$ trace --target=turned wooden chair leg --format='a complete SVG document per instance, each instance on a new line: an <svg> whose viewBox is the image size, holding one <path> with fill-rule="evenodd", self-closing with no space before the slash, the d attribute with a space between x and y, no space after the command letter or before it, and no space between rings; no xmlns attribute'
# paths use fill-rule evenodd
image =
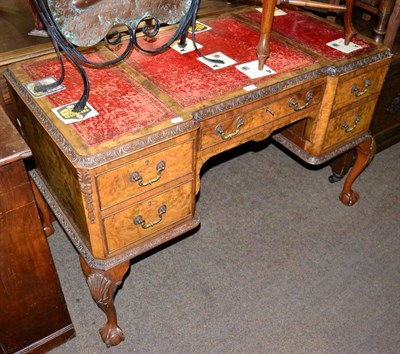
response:
<svg viewBox="0 0 400 354"><path fill-rule="evenodd" d="M396 0L392 9L388 8L391 12L388 22L387 28L385 32L384 41L383 40L384 45L390 48L393 46L399 26L400 22L400 0ZM387 0L386 3L394 0ZM385 12L384 17L386 14ZM388 12L387 15L389 14Z"/></svg>
<svg viewBox="0 0 400 354"><path fill-rule="evenodd" d="M375 140L371 137L357 146L356 148L357 156L352 169L350 171L344 183L343 189L340 195L340 199L342 203L348 206L352 206L357 202L359 198L359 194L352 190L352 186L355 180L361 173L364 169L370 162L375 154L376 148Z"/></svg>
<svg viewBox="0 0 400 354"><path fill-rule="evenodd" d="M45 27L41 19L37 9L33 1L34 0L29 0L29 4L31 8L31 10L34 20L35 28L38 30L44 30L45 28Z"/></svg>
<svg viewBox="0 0 400 354"><path fill-rule="evenodd" d="M261 70L263 69L264 65L270 54L270 39L275 8L276 0L264 0L262 10L262 18L260 28L260 34L259 41L257 47L258 65L258 69Z"/></svg>
<svg viewBox="0 0 400 354"><path fill-rule="evenodd" d="M344 20L345 40L345 44L348 45L353 37L357 34L357 32L354 28L352 22L352 16L355 0L346 0L346 10L344 13Z"/></svg>
<svg viewBox="0 0 400 354"><path fill-rule="evenodd" d="M270 54L270 40L274 13L276 4L287 3L295 5L325 8L330 9L335 9L335 5L327 5L319 2L313 3L314 2L307 3L307 1L285 0L264 0L262 8L262 16L260 28L260 35L257 47L258 65L258 69L262 70L264 65ZM352 24L352 16L355 0L346 0L346 9L344 13L344 34L345 44L348 45L352 39L357 33ZM340 10L343 10L343 6L340 6Z"/></svg>
<svg viewBox="0 0 400 354"><path fill-rule="evenodd" d="M107 347L118 345L122 341L125 339L124 335L117 322L117 313L115 308L113 299L116 288L120 284L130 265L129 261L120 264L106 271L90 268L82 257L80 255L80 263L93 299L105 313L107 317L107 321L99 330L101 337Z"/></svg>

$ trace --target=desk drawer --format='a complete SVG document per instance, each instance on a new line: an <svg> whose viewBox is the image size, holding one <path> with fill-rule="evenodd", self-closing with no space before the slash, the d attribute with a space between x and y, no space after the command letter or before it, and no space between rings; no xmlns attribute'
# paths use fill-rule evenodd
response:
<svg viewBox="0 0 400 354"><path fill-rule="evenodd" d="M113 253L126 246L137 243L174 224L194 214L194 200L193 181L189 181L165 192L137 203L126 209L106 217L103 222L105 231L107 245L109 254Z"/></svg>
<svg viewBox="0 0 400 354"><path fill-rule="evenodd" d="M323 88L321 84L313 87L295 91L279 99L274 100L273 96L255 103L250 107L247 105L231 111L222 114L203 122L200 133L200 150L206 149L213 145L222 143L227 140L231 140L237 136L239 137L250 131L263 125L269 123L279 120L286 116L293 114L298 114L302 116L306 116L308 112L320 102Z"/></svg>
<svg viewBox="0 0 400 354"><path fill-rule="evenodd" d="M350 139L364 132L369 128L372 118L376 102L376 98L363 104L336 116L331 119L329 123L325 140L324 147L325 149L343 142L348 139Z"/></svg>
<svg viewBox="0 0 400 354"><path fill-rule="evenodd" d="M380 91L383 84L387 68L386 66L381 66L368 71L364 69L357 70L356 74L351 75L347 74L340 78L334 103L333 110L337 109L361 100Z"/></svg>
<svg viewBox="0 0 400 354"><path fill-rule="evenodd" d="M104 209L135 196L153 189L192 172L193 168L193 139L165 149L113 169L97 176L97 183L100 199L101 208Z"/></svg>

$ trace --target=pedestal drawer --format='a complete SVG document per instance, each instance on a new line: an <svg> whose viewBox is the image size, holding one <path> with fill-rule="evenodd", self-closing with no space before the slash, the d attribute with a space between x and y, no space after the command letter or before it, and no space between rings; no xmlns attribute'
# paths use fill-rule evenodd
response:
<svg viewBox="0 0 400 354"><path fill-rule="evenodd" d="M106 217L103 221L105 232L106 243L109 254L113 253L126 246L135 244L176 223L188 217L194 213L194 202L192 196L194 196L193 185L193 181L189 181L165 192L137 203L126 209Z"/></svg>
<svg viewBox="0 0 400 354"><path fill-rule="evenodd" d="M361 100L373 94L380 92L386 74L387 66L382 66L366 71L363 69L358 70L358 74L352 75L345 75L340 79L334 103L333 110L337 109Z"/></svg>
<svg viewBox="0 0 400 354"><path fill-rule="evenodd" d="M343 142L348 139L352 138L368 129L372 118L376 102L375 98L361 105L349 110L334 117L330 121L328 127L324 145L325 149Z"/></svg>
<svg viewBox="0 0 400 354"><path fill-rule="evenodd" d="M156 187L161 186L173 180L190 173L193 169L193 139L136 160L104 173L97 176L96 180L100 198L101 209L104 209L142 193L147 192Z"/></svg>

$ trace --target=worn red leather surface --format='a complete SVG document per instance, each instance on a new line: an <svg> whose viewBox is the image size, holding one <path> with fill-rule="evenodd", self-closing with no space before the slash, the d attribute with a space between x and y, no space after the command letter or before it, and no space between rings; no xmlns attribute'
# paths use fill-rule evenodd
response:
<svg viewBox="0 0 400 354"><path fill-rule="evenodd" d="M98 69L86 67L90 83L90 89L89 103L100 115L71 125L88 145L95 145L130 132L134 132L149 125L172 118L177 115L127 74L117 66ZM66 72L64 84L66 89L48 96L55 107L70 103L78 100L82 92L82 80L77 70L66 59L65 64ZM33 80L35 80L53 75L58 77L60 70L60 65L58 61L53 59L49 59L24 65L24 69ZM104 60L96 53L92 53L86 57L96 62Z"/></svg>
<svg viewBox="0 0 400 354"><path fill-rule="evenodd" d="M175 113L118 66L102 68L85 67L88 74L91 90L88 102L99 112L98 116L71 125L88 145L95 145L130 132L134 132L149 125L175 117ZM161 54L150 55L134 50L125 62L142 75L181 106L186 107L233 91L267 78L251 79L236 69L234 65L217 70L213 70L198 60L198 54L193 52L182 55L174 50L170 49ZM259 36L258 30L247 25L232 17L225 17L204 22L213 29L196 34L196 41L204 46L201 50L204 55L220 52L235 60L239 64L257 60L256 47ZM271 43L271 55L266 64L278 74L292 71L313 64L316 59L282 42L273 39ZM53 94L49 97L55 108L78 100L82 92L82 81L78 72L70 62L66 61L65 90ZM55 58L24 65L24 70L34 80L53 75L58 78L61 66ZM170 31L164 31L156 38L144 44L150 48L158 46L171 35ZM107 59L99 52L94 52L85 56L91 61L98 62ZM125 47L124 43L113 49L118 52L123 51Z"/></svg>
<svg viewBox="0 0 400 354"><path fill-rule="evenodd" d="M343 30L317 19L306 13L299 11L290 10L285 8L284 11L288 14L281 16L275 16L273 21L272 30L290 39L320 56L332 61L336 61L348 58L369 51L377 46L367 42L358 36L353 38L352 42L362 47L361 49L347 54L339 51L326 45L327 43L344 37ZM261 13L255 9L240 14L239 16L261 24Z"/></svg>
<svg viewBox="0 0 400 354"><path fill-rule="evenodd" d="M173 50L169 50L156 57L150 56L135 50L125 61L143 75L182 106L186 107L227 93L265 79L265 77L257 80L251 79L236 69L235 65L257 60L256 49L259 37L259 31L247 25L232 17L225 17L201 22L213 28L207 31L198 33L195 37L196 41L204 47L200 49L203 55L220 52L235 60L237 64L218 70L213 70L197 60L198 56L194 51L183 55ZM289 72L313 64L316 60L304 53L282 42L272 39L271 44L271 55L266 64L278 74ZM156 47L172 34L168 30L158 38L146 44L148 48ZM121 53L125 46L121 46L116 52Z"/></svg>

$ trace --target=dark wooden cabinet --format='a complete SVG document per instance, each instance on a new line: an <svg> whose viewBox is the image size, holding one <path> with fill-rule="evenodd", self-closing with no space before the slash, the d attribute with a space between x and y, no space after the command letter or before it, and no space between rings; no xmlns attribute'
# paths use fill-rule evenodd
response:
<svg viewBox="0 0 400 354"><path fill-rule="evenodd" d="M371 131L377 143L377 150L380 151L400 141L400 53L397 53L393 58L383 86L381 94L377 104L371 127Z"/></svg>
<svg viewBox="0 0 400 354"><path fill-rule="evenodd" d="M39 217L28 176L26 172L23 159L31 156L31 151L19 135L0 106L0 261L0 353L37 353L47 351L64 342L75 335L74 328L71 321L45 235Z"/></svg>

